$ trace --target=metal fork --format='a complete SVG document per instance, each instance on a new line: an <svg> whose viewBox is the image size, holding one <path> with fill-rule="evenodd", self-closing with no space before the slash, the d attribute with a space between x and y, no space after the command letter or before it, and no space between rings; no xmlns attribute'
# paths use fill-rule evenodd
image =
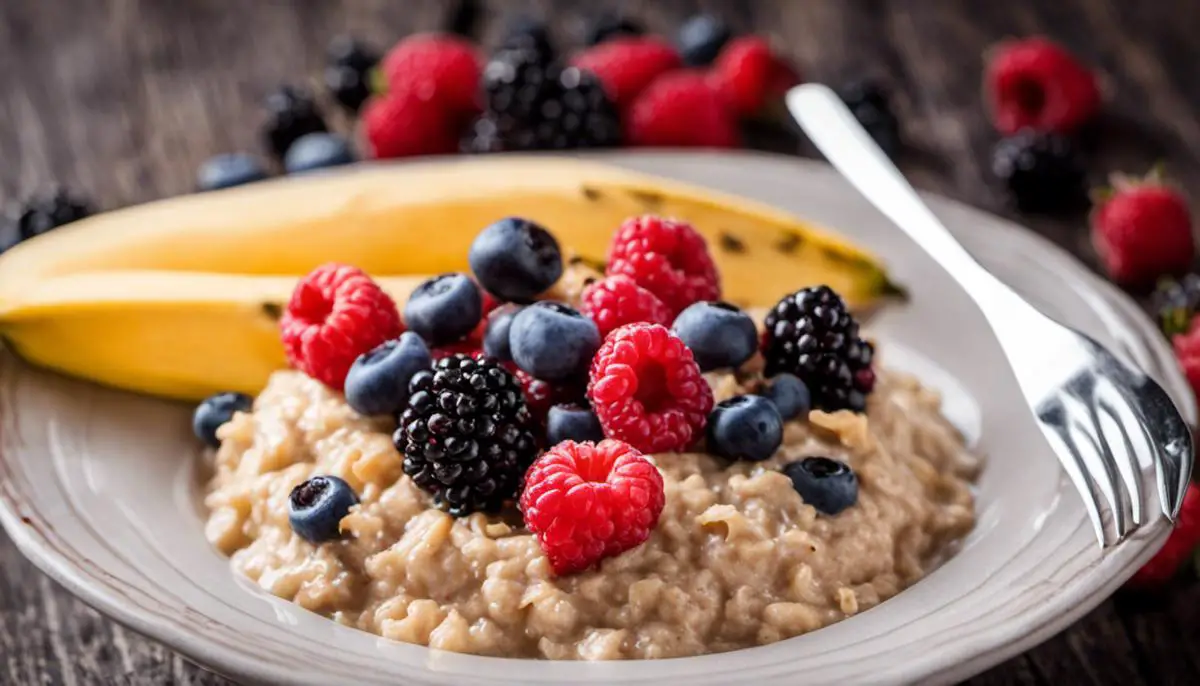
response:
<svg viewBox="0 0 1200 686"><path fill-rule="evenodd" d="M1117 544L1147 521L1142 469L1153 464L1161 509L1168 520L1176 519L1194 462L1191 430L1164 389L1141 371L1117 358L1093 339L1049 318L983 268L951 235L830 89L817 83L794 87L787 95L788 109L817 147L852 185L935 259L973 298L993 328L1038 424L1081 495L1102 549Z"/></svg>

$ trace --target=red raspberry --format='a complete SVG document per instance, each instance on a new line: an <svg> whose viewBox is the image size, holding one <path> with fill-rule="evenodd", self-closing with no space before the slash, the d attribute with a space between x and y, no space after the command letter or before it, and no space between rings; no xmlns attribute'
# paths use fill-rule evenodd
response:
<svg viewBox="0 0 1200 686"><path fill-rule="evenodd" d="M599 78L609 96L622 111L659 75L682 66L682 60L675 48L662 38L653 36L641 36L612 39L575 55L572 65L591 72Z"/></svg>
<svg viewBox="0 0 1200 686"><path fill-rule="evenodd" d="M627 117L627 138L634 146L734 148L739 145L740 138L735 117L729 110L724 98L714 90L702 73L692 70L680 70L660 75L633 101Z"/></svg>
<svg viewBox="0 0 1200 686"><path fill-rule="evenodd" d="M627 219L614 235L608 257L607 276L626 275L655 295L668 306L672 318L689 305L702 300L717 300L720 296L719 276L704 239L690 224L682 221L649 215Z"/></svg>
<svg viewBox="0 0 1200 686"><path fill-rule="evenodd" d="M431 33L412 35L398 42L380 62L380 70L385 80L388 93L413 93L418 100L432 105L435 111L462 120L480 111L478 95L482 66L480 57L475 47L467 40L444 34Z"/></svg>
<svg viewBox="0 0 1200 686"><path fill-rule="evenodd" d="M994 126L1004 135L1011 135L1024 128L1069 135L1096 114L1102 101L1096 76L1065 48L1043 37L1033 37L1028 39L1003 42L997 46L989 57L985 70L985 92Z"/></svg>
<svg viewBox="0 0 1200 686"><path fill-rule="evenodd" d="M299 281L292 294L280 322L281 337L289 364L335 390L341 391L349 368L358 356L403 333L403 326L395 302L374 281L358 268L335 263L330 263L317 268Z"/></svg>
<svg viewBox="0 0 1200 686"><path fill-rule="evenodd" d="M515 374L522 387L527 405L532 416L540 423L544 423L550 408L555 405L575 403L585 398L586 390L582 384L553 384L533 377L523 370L516 369Z"/></svg>
<svg viewBox="0 0 1200 686"><path fill-rule="evenodd" d="M589 284L582 292L580 311L594 321L603 337L615 329L626 324L641 322L654 323L670 326L673 318L670 309L654 294L638 285L631 277L618 274Z"/></svg>
<svg viewBox="0 0 1200 686"><path fill-rule="evenodd" d="M455 152L458 147L458 133L453 121L440 110L410 93L401 92L372 98L366 104L362 116L363 131L372 156L376 158L388 158L449 153Z"/></svg>
<svg viewBox="0 0 1200 686"><path fill-rule="evenodd" d="M1172 337L1173 345L1176 357L1189 382L1194 393L1200 398L1200 318L1194 318L1190 323L1188 331L1182 334L1178 334Z"/></svg>
<svg viewBox="0 0 1200 686"><path fill-rule="evenodd" d="M659 520L665 501L663 478L657 467L630 445L614 440L605 440L596 444L563 441L534 461L527 472L519 503L526 527L535 534L555 573L563 575L586 570L607 557L616 556L645 542Z"/></svg>
<svg viewBox="0 0 1200 686"><path fill-rule="evenodd" d="M687 449L701 434L714 401L712 393L690 351L680 339L658 324L635 323L618 328L607 337L592 361L587 394L607 436L625 441L645 453L676 452Z"/></svg>
<svg viewBox="0 0 1200 686"><path fill-rule="evenodd" d="M713 65L709 79L713 86L724 98L734 113L744 118L759 113L769 102L780 99L786 91L800 81L798 73L774 52L766 39L752 35L733 39L723 49Z"/></svg>
<svg viewBox="0 0 1200 686"><path fill-rule="evenodd" d="M1110 197L1099 202L1091 215L1092 240L1102 263L1113 280L1130 285L1150 284L1163 274L1176 274L1186 271L1192 262L1195 252L1189 209L1182 195L1153 175L1143 180L1133 180L1117 177Z"/></svg>
<svg viewBox="0 0 1200 686"><path fill-rule="evenodd" d="M1152 558L1129 579L1126 585L1136 588L1150 588L1160 586L1168 582L1188 560L1200 545L1200 487L1194 484L1189 484L1178 519L1172 532L1163 546Z"/></svg>

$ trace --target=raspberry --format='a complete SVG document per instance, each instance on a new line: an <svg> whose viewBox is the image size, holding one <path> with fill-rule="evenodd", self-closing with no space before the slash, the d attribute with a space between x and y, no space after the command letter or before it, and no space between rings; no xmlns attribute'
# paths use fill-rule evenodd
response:
<svg viewBox="0 0 1200 686"><path fill-rule="evenodd" d="M371 98L365 106L362 116L363 130L372 155L376 158L388 158L449 153L456 151L458 146L458 136L453 121L436 108L412 93L403 92Z"/></svg>
<svg viewBox="0 0 1200 686"><path fill-rule="evenodd" d="M470 42L451 35L432 33L413 35L400 41L389 51L380 64L380 70L385 80L389 93L411 92L421 101L431 104L438 112L462 119L479 111L478 91L482 66L478 52Z"/></svg>
<svg viewBox="0 0 1200 686"><path fill-rule="evenodd" d="M734 113L743 117L749 117L761 111L768 103L781 97L788 88L798 83L799 77L795 70L773 52L768 41L759 36L744 36L732 40L724 47L714 64L709 79L716 91L720 93Z"/></svg>
<svg viewBox="0 0 1200 686"><path fill-rule="evenodd" d="M1004 135L1011 135L1024 128L1063 134L1072 133L1096 114L1100 105L1100 91L1095 75L1063 47L1043 37L1035 37L1017 41L1009 41L999 44L992 54L985 69L985 89L994 127Z"/></svg>
<svg viewBox="0 0 1200 686"><path fill-rule="evenodd" d="M655 323L668 326L672 323L672 313L658 297L640 286L630 277L618 274L590 284L583 291L581 298L581 312L591 318L596 324L603 338L613 330L626 324L641 322Z"/></svg>
<svg viewBox="0 0 1200 686"><path fill-rule="evenodd" d="M627 219L615 234L609 250L607 276L626 275L655 295L667 305L673 317L692 303L703 300L718 300L720 296L719 277L704 238L687 222L650 215Z"/></svg>
<svg viewBox="0 0 1200 686"><path fill-rule="evenodd" d="M1136 588L1148 588L1160 586L1169 581L1187 561L1200 544L1200 488L1195 484L1190 484L1186 492L1178 519L1172 532L1163 546L1152 558L1129 579L1126 585Z"/></svg>
<svg viewBox="0 0 1200 686"><path fill-rule="evenodd" d="M724 98L713 88L702 73L692 70L680 70L660 75L637 97L629 108L627 138L635 146L732 148L739 146L740 138L735 117L729 110Z"/></svg>
<svg viewBox="0 0 1200 686"><path fill-rule="evenodd" d="M280 322L281 337L289 364L337 391L342 391L347 371L358 356L401 334L403 328L397 308L391 297L363 272L355 267L330 262L314 270L300 280L294 290Z"/></svg>
<svg viewBox="0 0 1200 686"><path fill-rule="evenodd" d="M580 53L572 61L573 66L593 73L599 78L610 98L619 109L624 109L659 75L682 66L682 61L677 51L661 37L648 36L644 37L623 37L610 40Z"/></svg>
<svg viewBox="0 0 1200 686"><path fill-rule="evenodd" d="M1178 334L1172 337L1173 346L1176 358L1185 374L1194 393L1200 398L1200 319L1193 319L1185 333Z"/></svg>
<svg viewBox="0 0 1200 686"><path fill-rule="evenodd" d="M1091 218L1092 240L1102 263L1113 280L1130 285L1152 284L1159 276L1186 272L1196 252L1187 202L1178 191L1164 184L1155 173L1143 180L1131 180L1121 177L1115 178L1111 197L1101 200L1094 209Z"/></svg>
<svg viewBox="0 0 1200 686"><path fill-rule="evenodd" d="M523 370L516 369L515 375L521 385L525 399L533 418L540 423L544 423L551 407L555 405L576 403L584 398L586 393L585 383L574 383L554 384L535 378Z"/></svg>
<svg viewBox="0 0 1200 686"><path fill-rule="evenodd" d="M595 444L566 441L558 444L535 461L525 475L525 484L519 500L526 527L535 534L555 574L564 575L585 570L607 557L616 556L645 542L659 520L665 501L663 479L656 466L630 445L614 440L605 440Z"/></svg>
<svg viewBox="0 0 1200 686"><path fill-rule="evenodd" d="M610 333L594 358L590 372L587 395L608 437L625 441L647 454L684 450L702 435L707 416L713 406L713 394L688 348L664 327L657 324L636 323L624 326Z"/></svg>

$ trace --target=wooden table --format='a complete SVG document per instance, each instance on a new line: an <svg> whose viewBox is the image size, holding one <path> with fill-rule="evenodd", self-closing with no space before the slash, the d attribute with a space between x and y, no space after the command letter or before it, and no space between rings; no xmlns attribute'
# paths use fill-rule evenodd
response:
<svg viewBox="0 0 1200 686"><path fill-rule="evenodd" d="M276 84L316 79L329 37L346 31L384 46L405 33L441 26L446 3L433 0L357 0L345 3L271 0L3 0L0 7L0 200L7 202L56 180L87 193L107 209L190 191L197 163L215 152L256 148L261 97ZM1002 37L1043 32L1064 42L1107 75L1111 96L1091 170L1099 183L1112 171L1142 172L1159 159L1193 193L1200 192L1200 51L1194 47L1200 22L1200 3L1185 0L1146 2L1060 0L1056 2L817 0L602 2L594 0L522 2L492 0L483 22L481 40L495 42L504 16L532 6L551 19L563 43L576 44L597 8L627 5L653 30L669 32L698 8L722 13L736 29L770 33L811 80L835 82L869 73L890 82L908 146L898 160L915 184L1017 219L1094 264L1083 217L1053 220L1016 216L989 174L989 150L995 138L981 108L980 77L984 48ZM227 684L93 612L34 569L0 533L0 684ZM1183 581L1156 598L1117 596L1056 639L973 680L970 684L1200 684L1200 583ZM783 152L811 154L811 148L788 136L768 136L757 142Z"/></svg>

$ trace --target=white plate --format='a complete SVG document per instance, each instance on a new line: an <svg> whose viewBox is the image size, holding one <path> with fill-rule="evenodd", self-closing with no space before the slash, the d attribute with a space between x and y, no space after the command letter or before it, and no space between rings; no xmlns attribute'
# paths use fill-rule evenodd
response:
<svg viewBox="0 0 1200 686"><path fill-rule="evenodd" d="M35 371L5 355L0 373L0 520L19 547L35 564L99 610L220 673L248 682L300 684L649 684L810 683L949 683L971 676L1048 638L1097 605L1158 548L1169 530L1161 518L1107 554L1098 550L1080 500L1035 426L984 320L950 278L823 164L752 153L621 153L603 157L613 163L767 201L852 237L883 255L895 278L911 288L912 304L884 311L870 327L884 342L882 354L948 391L948 411L975 439L989 460L978 486L978 525L956 555L918 584L872 610L814 633L760 648L693 658L635 662L579 663L497 659L447 653L386 640L335 624L241 582L203 537L194 471L196 453L187 407L98 388ZM1194 424L1195 405L1165 343L1132 302L1045 241L998 218L931 196L930 205L984 264L1045 310L1124 352L1163 382Z"/></svg>

